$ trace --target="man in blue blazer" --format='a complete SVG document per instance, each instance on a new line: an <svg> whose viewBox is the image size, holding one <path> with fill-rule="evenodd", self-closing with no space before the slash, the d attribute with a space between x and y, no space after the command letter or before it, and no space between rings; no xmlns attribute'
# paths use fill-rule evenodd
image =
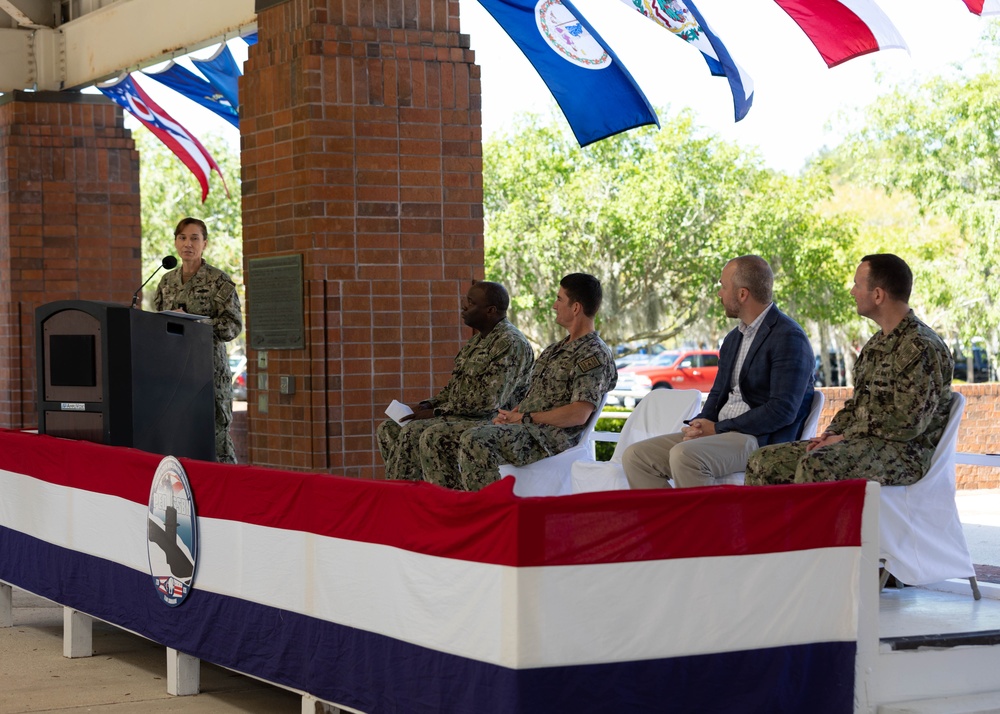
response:
<svg viewBox="0 0 1000 714"><path fill-rule="evenodd" d="M772 304L773 274L766 260L749 254L729 261L723 269L718 294L728 317L738 318L741 323L726 336L721 349L718 375L700 413L680 433L651 438L631 445L622 456L625 473L632 489L667 487L671 478L677 487L715 485L720 477L745 470L749 455L760 446L796 440L811 407L813 392L814 353L802 328Z"/></svg>

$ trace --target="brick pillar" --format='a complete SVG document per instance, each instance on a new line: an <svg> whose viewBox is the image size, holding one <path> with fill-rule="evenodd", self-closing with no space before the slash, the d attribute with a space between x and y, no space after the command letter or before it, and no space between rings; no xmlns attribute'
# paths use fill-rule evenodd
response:
<svg viewBox="0 0 1000 714"><path fill-rule="evenodd" d="M0 332L0 428L20 428L37 426L34 308L54 300L79 299L108 301L126 304L141 281L141 238L138 157L130 132L124 129L122 111L103 97L66 93L16 91L0 98Z"/></svg>
<svg viewBox="0 0 1000 714"><path fill-rule="evenodd" d="M470 280L483 275L482 170L479 72L466 36L460 36L458 0L390 0L378 4L360 0L291 0L258 13L259 42L250 51L241 88L244 258L303 254L306 349L269 350L266 371L258 366L258 353L249 349L249 449L252 463L372 478L383 473L372 432L392 398L413 402L428 396L448 379L455 353L471 333L460 322L459 307ZM254 285L247 273L248 345L252 345ZM295 395L278 394L282 375L296 378ZM260 395L267 396L267 413L261 412Z"/></svg>

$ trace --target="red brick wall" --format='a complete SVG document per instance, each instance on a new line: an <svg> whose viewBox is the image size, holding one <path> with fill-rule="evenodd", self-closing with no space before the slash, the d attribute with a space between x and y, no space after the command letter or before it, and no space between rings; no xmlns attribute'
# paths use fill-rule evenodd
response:
<svg viewBox="0 0 1000 714"><path fill-rule="evenodd" d="M458 0L392 0L386 2L291 0L258 14L259 43L251 48L241 87L244 259L302 253L304 264L306 347L300 350L269 350L266 371L258 367L258 354L250 348L248 438L252 463L378 478L383 468L374 443L374 428L390 400L420 401L446 382L455 353L470 333L460 322L459 305L471 279L483 276L482 170L479 72L466 38L458 34ZM252 345L254 287L247 274L248 345ZM279 395L279 378L295 377L296 395ZM267 395L267 413L260 409L260 396Z"/></svg>
<svg viewBox="0 0 1000 714"><path fill-rule="evenodd" d="M101 300L127 304L140 281L141 239L138 158L130 132L124 129L122 111L103 97L73 94L15 92L0 99L0 358L0 428L34 427L37 423L35 381L34 308L51 301L73 299Z"/></svg>
<svg viewBox="0 0 1000 714"><path fill-rule="evenodd" d="M959 432L957 451L971 453L1000 453L1000 383L954 385L953 389L964 395L967 399ZM964 465L959 464L956 469L956 484L959 489L977 489L1000 488L1000 468ZM840 409L853 392L852 388L821 388L826 397L819 427L820 434L827 427L836 411Z"/></svg>

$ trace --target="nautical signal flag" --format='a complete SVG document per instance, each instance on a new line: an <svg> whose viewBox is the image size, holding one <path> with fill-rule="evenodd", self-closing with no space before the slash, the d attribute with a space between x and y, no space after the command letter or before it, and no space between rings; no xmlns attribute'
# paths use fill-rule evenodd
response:
<svg viewBox="0 0 1000 714"><path fill-rule="evenodd" d="M638 126L659 123L655 112L633 78L606 43L568 0L478 0L481 4L504 29L536 70L560 106L579 144L583 146Z"/></svg>
<svg viewBox="0 0 1000 714"><path fill-rule="evenodd" d="M121 106L143 124L173 152L197 178L202 190L202 203L206 199L209 192L209 175L212 170L218 172L228 197L229 193L219 166L197 138L177 122L151 99L133 79L131 74L116 82L97 86L101 92Z"/></svg>
<svg viewBox="0 0 1000 714"><path fill-rule="evenodd" d="M972 13L983 16L994 15L1000 14L1000 0L963 0L966 5Z"/></svg>
<svg viewBox="0 0 1000 714"><path fill-rule="evenodd" d="M724 76L728 79L734 99L735 120L739 121L746 116L753 102L753 82L748 73L733 60L725 46L709 25L692 0L621 0L625 4L700 50L713 76Z"/></svg>
<svg viewBox="0 0 1000 714"><path fill-rule="evenodd" d="M164 69L158 72L144 72L145 75L167 86L200 105L210 110L239 129L239 121L238 108L233 106L220 90L204 79L182 66L171 61Z"/></svg>
<svg viewBox="0 0 1000 714"><path fill-rule="evenodd" d="M885 49L894 48L908 50L906 43L894 25L873 0L774 0L782 8L810 39L828 66L832 67L858 56ZM967 5L975 0L966 0Z"/></svg>

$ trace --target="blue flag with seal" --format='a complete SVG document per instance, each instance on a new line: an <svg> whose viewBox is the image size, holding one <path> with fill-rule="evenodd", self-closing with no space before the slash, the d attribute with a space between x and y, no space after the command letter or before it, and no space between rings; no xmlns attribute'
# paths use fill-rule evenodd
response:
<svg viewBox="0 0 1000 714"><path fill-rule="evenodd" d="M238 108L239 104L238 95L238 79L243 75L240 68L227 45L223 43L216 54L205 60L191 58L192 64L204 75L214 88L224 96L234 108Z"/></svg>
<svg viewBox="0 0 1000 714"><path fill-rule="evenodd" d="M239 128L239 117L237 108L233 107L227 99L207 81L184 67L172 62L160 72L144 72L145 75L159 82L185 96L198 104L207 108L231 123L234 127Z"/></svg>
<svg viewBox="0 0 1000 714"><path fill-rule="evenodd" d="M481 4L505 30L542 78L563 112L579 144L584 146L637 126L659 123L654 110L628 71L604 41L569 0L478 0Z"/></svg>

